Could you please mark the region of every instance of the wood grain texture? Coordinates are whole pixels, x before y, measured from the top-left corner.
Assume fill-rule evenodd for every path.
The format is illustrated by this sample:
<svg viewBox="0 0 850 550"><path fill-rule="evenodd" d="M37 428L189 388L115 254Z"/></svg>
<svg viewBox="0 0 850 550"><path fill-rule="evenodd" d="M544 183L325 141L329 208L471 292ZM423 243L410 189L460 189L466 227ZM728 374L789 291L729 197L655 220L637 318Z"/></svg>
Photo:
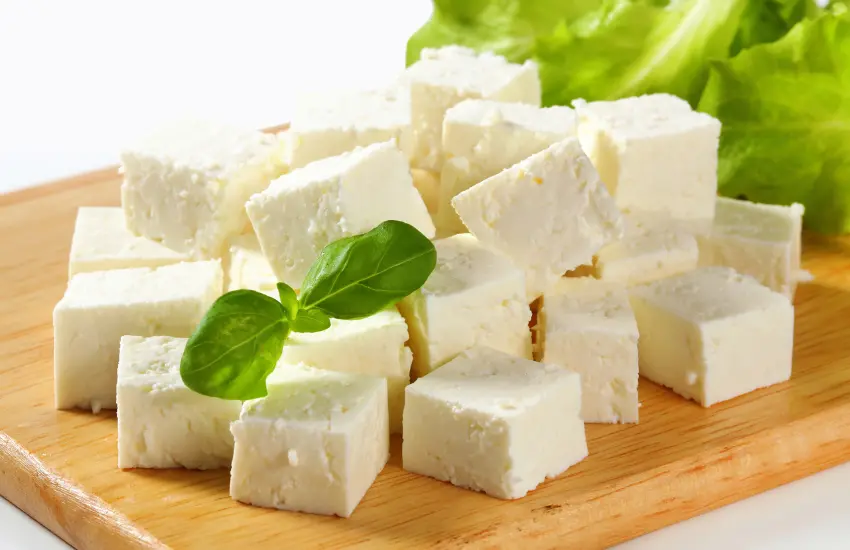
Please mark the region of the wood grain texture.
<svg viewBox="0 0 850 550"><path fill-rule="evenodd" d="M118 174L112 169L0 197L0 431L0 493L77 548L209 548L280 546L296 548L565 548L602 548L835 465L850 459L850 240L807 237L804 264L818 279L798 290L794 373L791 381L741 397L706 410L648 382L641 380L641 424L622 426L588 425L590 457L556 480L550 480L522 500L505 502L402 471L399 440L393 440L391 461L349 520L264 510L239 504L229 499L227 471L118 471L115 414L57 411L52 408L52 309L65 289L70 237L78 205L118 205Z"/></svg>

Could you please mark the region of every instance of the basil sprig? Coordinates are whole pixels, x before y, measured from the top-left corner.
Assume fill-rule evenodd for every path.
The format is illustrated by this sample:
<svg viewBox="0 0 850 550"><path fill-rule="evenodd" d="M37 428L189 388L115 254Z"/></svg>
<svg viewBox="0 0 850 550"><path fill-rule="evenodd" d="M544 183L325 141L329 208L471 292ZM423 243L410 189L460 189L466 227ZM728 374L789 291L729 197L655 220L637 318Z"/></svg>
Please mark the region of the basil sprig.
<svg viewBox="0 0 850 550"><path fill-rule="evenodd" d="M300 305L306 309L317 309L336 319L358 319L370 316L396 303L423 285L435 267L436 261L436 251L431 241L412 226L399 222L386 222L364 235L341 239L326 246L308 271L301 289Z"/></svg>
<svg viewBox="0 0 850 550"><path fill-rule="evenodd" d="M299 309L299 303L297 294L290 286L279 281L276 285L280 299L280 303L284 309L287 320L292 323L296 320Z"/></svg>
<svg viewBox="0 0 850 550"><path fill-rule="evenodd" d="M180 374L186 386L200 394L226 399L247 400L267 395L265 380L274 369L281 355L285 341L290 332L319 332L330 327L330 318L357 319L368 317L393 305L422 286L436 266L436 250L430 240L409 224L391 219L364 234L339 240L326 246L308 272L302 284L300 297L285 283L277 283L279 302L262 293L245 289L228 292L215 301L189 339L181 359Z"/></svg>
<svg viewBox="0 0 850 550"><path fill-rule="evenodd" d="M182 355L180 368L181 376L187 387L200 394L229 399L246 400L266 395L265 379L273 370L282 352L284 342L290 331L286 310L281 303L266 295L255 291L242 289L228 292L215 301L189 339Z"/></svg>

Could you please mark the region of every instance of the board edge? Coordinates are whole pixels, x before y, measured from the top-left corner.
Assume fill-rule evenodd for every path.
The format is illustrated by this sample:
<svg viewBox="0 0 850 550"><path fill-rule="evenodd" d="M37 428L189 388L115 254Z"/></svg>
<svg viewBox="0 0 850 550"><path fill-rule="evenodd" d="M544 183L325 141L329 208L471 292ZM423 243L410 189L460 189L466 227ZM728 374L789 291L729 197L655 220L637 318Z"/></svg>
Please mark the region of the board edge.
<svg viewBox="0 0 850 550"><path fill-rule="evenodd" d="M169 548L104 501L51 469L5 432L0 433L0 495L71 546L78 549L97 548L144 550L161 550Z"/></svg>
<svg viewBox="0 0 850 550"><path fill-rule="evenodd" d="M850 403L799 419L792 423L761 431L730 445L718 445L659 467L622 478L608 488L585 495L582 503L550 504L535 508L532 516L487 530L485 537L479 538L482 533L455 534L437 542L435 547L450 548L521 544L525 547L550 547L551 543L577 545L588 549L609 547L805 477L850 460ZM83 548L105 547L160 550L168 547L108 504L54 472L7 434L0 432L0 494L72 546ZM615 515L617 526L591 519ZM779 447L771 452L757 452L766 446ZM729 483L739 485L737 492L728 491ZM613 495L620 496L614 505L609 498Z"/></svg>

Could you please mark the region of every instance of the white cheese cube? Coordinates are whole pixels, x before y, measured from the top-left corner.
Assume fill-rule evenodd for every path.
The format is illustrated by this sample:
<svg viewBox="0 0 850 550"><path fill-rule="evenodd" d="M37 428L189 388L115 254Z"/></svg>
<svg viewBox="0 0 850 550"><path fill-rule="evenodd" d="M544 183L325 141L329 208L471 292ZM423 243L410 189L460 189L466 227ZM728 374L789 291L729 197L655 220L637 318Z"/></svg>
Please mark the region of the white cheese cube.
<svg viewBox="0 0 850 550"><path fill-rule="evenodd" d="M242 402L219 399L198 394L186 387L180 376L180 362L187 340L183 338L123 336L120 341L117 389L118 445L118 468L173 468L208 469L230 467L234 445L229 423L239 418Z"/></svg>
<svg viewBox="0 0 850 550"><path fill-rule="evenodd" d="M174 250L200 259L219 258L225 253L225 243L229 237L242 233L249 226L243 204L253 194L264 190L272 180L284 172L283 147L277 136L256 131L204 123L184 123L164 128L136 147L121 154L121 161L124 180L121 189L121 199L128 229L137 234L161 243Z"/></svg>
<svg viewBox="0 0 850 550"><path fill-rule="evenodd" d="M304 277L324 246L341 238L366 232L388 219L410 223L429 238L434 237L435 229L424 203L414 187L406 158L391 142L384 142L311 163L278 179L265 191L250 198L246 207L262 249L278 280L299 290Z"/></svg>
<svg viewBox="0 0 850 550"><path fill-rule="evenodd" d="M808 279L807 273L801 270L801 235L804 206L795 203L790 206L770 205L719 197L716 204L716 213L710 234L699 236L699 262L701 266L719 265L733 268L740 273L750 275L764 285L793 299L797 283Z"/></svg>
<svg viewBox="0 0 850 550"><path fill-rule="evenodd" d="M227 291L246 289L267 293L278 299L278 293L276 288L277 280L268 261L263 254L257 239L253 232L232 238L226 261L227 279Z"/></svg>
<svg viewBox="0 0 850 550"><path fill-rule="evenodd" d="M794 324L794 308L785 297L766 288L750 277L722 267L705 267L694 271L630 288L630 299L640 332L639 345L640 374L647 378L707 407L757 389L788 380L791 374Z"/></svg>
<svg viewBox="0 0 850 550"><path fill-rule="evenodd" d="M591 163L582 151L576 138L567 138L455 196L451 203L467 228L485 245L504 253L517 265L525 269L529 301L539 297L568 271L580 265L591 263L593 255L604 245L621 237L623 230L621 216Z"/></svg>
<svg viewBox="0 0 850 550"><path fill-rule="evenodd" d="M290 364L286 369L278 368L267 380L269 396L245 402L239 420L231 425L235 446L231 472L230 493L233 499L259 506L327 515L349 517L388 460L389 448L386 381L381 378L318 370Z"/></svg>
<svg viewBox="0 0 850 550"><path fill-rule="evenodd" d="M695 269L698 263L699 251L696 239L686 226L664 218L663 216L631 213L624 215L625 234L621 240L609 244L598 251L594 263L594 274L598 279L630 285L641 284Z"/></svg>
<svg viewBox="0 0 850 550"><path fill-rule="evenodd" d="M540 105L541 91L537 65L532 60L520 65L507 62L503 57L489 53L476 54L472 49L454 46L437 49L423 49L420 60L409 67L401 77L401 84L409 89L414 140L413 165L420 168L439 171L442 164L441 138L444 115L449 108L463 100L480 98L506 102L514 102Z"/></svg>
<svg viewBox="0 0 850 550"><path fill-rule="evenodd" d="M580 417L581 387L580 376L563 368L514 357L486 348L475 348L465 352L438 370L416 381L408 387L404 415L403 466L406 470L486 493L497 498L512 499L523 497L547 478L556 477L588 455L584 425Z"/></svg>
<svg viewBox="0 0 850 550"><path fill-rule="evenodd" d="M120 338L125 335L189 337L210 306L222 294L223 274L219 261L181 263L155 268L137 268L76 274L70 281L63 297L53 311L54 333L54 368L55 404L58 409L87 408L97 412L102 408L115 409L117 372Z"/></svg>
<svg viewBox="0 0 850 550"><path fill-rule="evenodd" d="M380 376L409 376L410 368L405 343L408 339L408 329L404 319L395 309L388 309L368 317L356 320L331 319L331 328L315 333L291 333L286 342L281 360L289 364L304 363L317 368L328 370Z"/></svg>
<svg viewBox="0 0 850 550"><path fill-rule="evenodd" d="M159 243L133 234L126 227L123 211L120 207L80 207L78 211L71 246L69 262L69 278L78 273L140 267L156 267L189 260L189 256L172 250Z"/></svg>
<svg viewBox="0 0 850 550"><path fill-rule="evenodd" d="M412 353L404 344L408 339L408 330L404 318L393 308L360 320L345 320L331 319L331 328L315 333L291 333L284 346L281 363L285 369L290 365L301 363L320 369L384 377L387 381L390 413L390 433L401 433L401 424L405 386L409 385Z"/></svg>
<svg viewBox="0 0 850 550"><path fill-rule="evenodd" d="M393 140L401 151L410 158L413 148L413 139L409 98L405 90L400 93L394 90L378 90L337 95L322 94L301 99L293 115L287 135L288 157L291 168L300 168L311 162L344 153L357 147Z"/></svg>
<svg viewBox="0 0 850 550"><path fill-rule="evenodd" d="M467 231L449 202L455 195L559 141L576 135L575 113L567 107L540 108L535 106L517 103L505 103L486 100L466 100L449 109L446 113L443 125L442 144L445 160L442 166L437 224L440 232L445 235Z"/></svg>
<svg viewBox="0 0 850 550"><path fill-rule="evenodd" d="M606 102L574 103L579 117L578 132L581 143L619 207L624 210L652 211L692 223L701 230L708 229L714 214L714 200L717 190L717 156L720 122L707 114L692 111L687 102L671 95L655 94Z"/></svg>
<svg viewBox="0 0 850 550"><path fill-rule="evenodd" d="M531 358L531 334L528 326L531 316L525 292L525 280L523 272L502 256L482 246L480 242L469 234L460 234L434 242L437 253L437 266L422 288L404 299L398 306L407 321L410 332L410 345L413 351L413 378L423 376L436 369L462 352L474 346L487 346L520 357Z"/></svg>
<svg viewBox="0 0 850 550"><path fill-rule="evenodd" d="M638 330L625 288L620 285L589 278L563 278L552 291L545 295L539 317L538 341L543 345L542 362L564 367L581 375L582 401L581 416L585 422L606 423L638 423Z"/></svg>

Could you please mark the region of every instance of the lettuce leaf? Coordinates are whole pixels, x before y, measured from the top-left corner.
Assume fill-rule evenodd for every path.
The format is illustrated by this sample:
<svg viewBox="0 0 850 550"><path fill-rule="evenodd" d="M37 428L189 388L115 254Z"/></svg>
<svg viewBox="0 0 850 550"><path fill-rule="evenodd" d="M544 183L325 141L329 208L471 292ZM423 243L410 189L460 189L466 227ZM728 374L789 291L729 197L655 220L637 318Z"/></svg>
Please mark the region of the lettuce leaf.
<svg viewBox="0 0 850 550"><path fill-rule="evenodd" d="M662 91L678 95L694 104L698 101L708 75L708 59L715 57L724 57L735 35L739 19L747 4L747 0L674 0L664 5L657 2L626 0L613 0L603 3L601 8L568 27L560 26L553 35L538 38L536 55L544 82L544 102L549 103L566 103L578 97L589 99L612 99Z"/></svg>
<svg viewBox="0 0 850 550"><path fill-rule="evenodd" d="M750 0L742 16L738 30L729 52L730 56L734 56L742 50L758 44L776 41L786 34L794 25L804 19L818 15L821 11L817 4L814 0Z"/></svg>
<svg viewBox="0 0 850 550"><path fill-rule="evenodd" d="M736 33L741 15L750 0L435 0L433 17L409 39L406 59L410 64L417 59L422 48L458 43L480 51L491 50L517 62L533 57L540 65L544 104L567 104L574 99L611 99L658 91L674 93L696 103L707 78L709 58L726 56Z"/></svg>
<svg viewBox="0 0 850 550"><path fill-rule="evenodd" d="M418 60L422 48L459 44L481 51L493 51L517 63L533 57L540 64L545 104L567 104L574 99L611 99L655 91L675 93L696 104L707 79L709 59L724 59L754 45L778 40L803 19L817 16L821 11L815 0L434 0L433 16L407 42L406 60L408 65Z"/></svg>
<svg viewBox="0 0 850 550"><path fill-rule="evenodd" d="M806 225L818 231L831 233L850 232L850 15L844 5L838 3L828 12L813 19L804 19L778 41L746 49L732 59L712 62L710 77L699 106L700 110L716 115L723 123L720 145L718 179L720 193L729 196L744 196L753 201L779 204L802 203L806 208Z"/></svg>
<svg viewBox="0 0 850 550"><path fill-rule="evenodd" d="M536 36L549 34L555 27L566 21L572 21L597 8L600 0L434 0L434 10L431 19L408 40L406 55L407 66L419 59L421 49L427 47L431 48L455 44L467 46L479 51L493 51L515 62L521 62L533 56Z"/></svg>

